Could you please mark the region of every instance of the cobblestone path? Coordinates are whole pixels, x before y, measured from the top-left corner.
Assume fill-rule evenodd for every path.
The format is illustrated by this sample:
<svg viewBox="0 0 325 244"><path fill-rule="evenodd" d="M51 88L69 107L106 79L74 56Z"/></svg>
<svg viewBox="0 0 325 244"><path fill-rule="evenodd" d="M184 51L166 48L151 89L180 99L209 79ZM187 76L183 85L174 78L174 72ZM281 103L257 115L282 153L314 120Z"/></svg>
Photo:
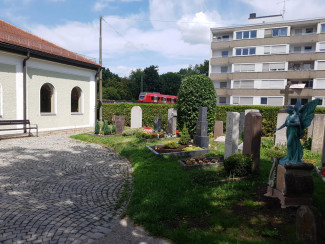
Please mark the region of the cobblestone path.
<svg viewBox="0 0 325 244"><path fill-rule="evenodd" d="M105 234L110 232L112 226L122 209L115 210L119 195L122 191L126 181L131 181L131 167L127 161L110 149L93 144L88 144L72 140L66 135L50 135L52 136L30 137L0 141L0 243L88 243L103 238Z"/></svg>

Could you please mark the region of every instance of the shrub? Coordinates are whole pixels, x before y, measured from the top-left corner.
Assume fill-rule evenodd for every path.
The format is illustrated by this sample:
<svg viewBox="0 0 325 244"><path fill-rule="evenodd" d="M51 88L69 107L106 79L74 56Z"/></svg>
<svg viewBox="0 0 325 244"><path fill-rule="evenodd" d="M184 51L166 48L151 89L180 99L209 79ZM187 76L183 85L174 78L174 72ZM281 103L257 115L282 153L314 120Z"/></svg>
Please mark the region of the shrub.
<svg viewBox="0 0 325 244"><path fill-rule="evenodd" d="M102 130L104 133L104 135L108 135L111 134L111 131L109 127L108 126L108 121L106 120L104 120L104 124L103 125Z"/></svg>
<svg viewBox="0 0 325 244"><path fill-rule="evenodd" d="M114 134L116 134L116 125L112 125L111 133Z"/></svg>
<svg viewBox="0 0 325 244"><path fill-rule="evenodd" d="M209 78L205 76L201 75L193 75L185 78L182 83L178 93L178 99L177 103L178 115L177 120L179 128L183 128L185 124L191 136L195 131L196 123L198 119L199 107L207 107L208 132L212 132L214 127L215 120L216 114L216 93L213 84Z"/></svg>
<svg viewBox="0 0 325 244"><path fill-rule="evenodd" d="M202 148L195 146L190 146L185 148L184 147L183 151L191 151L204 150Z"/></svg>
<svg viewBox="0 0 325 244"><path fill-rule="evenodd" d="M265 154L267 157L274 158L282 158L286 156L287 152L287 150L286 145L278 145L273 147L272 147L265 150Z"/></svg>
<svg viewBox="0 0 325 244"><path fill-rule="evenodd" d="M303 144L303 148L309 150L311 150L312 142L312 137L308 137L304 142Z"/></svg>
<svg viewBox="0 0 325 244"><path fill-rule="evenodd" d="M99 121L97 120L95 125L95 129L94 134L99 134L100 132L100 128Z"/></svg>
<svg viewBox="0 0 325 244"><path fill-rule="evenodd" d="M190 136L187 127L186 129L186 125L185 124L181 133L180 132L180 137L178 143L182 145L186 145L189 144L190 140Z"/></svg>
<svg viewBox="0 0 325 244"><path fill-rule="evenodd" d="M164 144L164 148L171 149L176 149L180 147L180 145L178 143L174 142L168 142Z"/></svg>
<svg viewBox="0 0 325 244"><path fill-rule="evenodd" d="M129 129L125 129L122 133L122 136L130 136L134 135L140 131L141 133L142 131L142 129L140 128L127 128Z"/></svg>
<svg viewBox="0 0 325 244"><path fill-rule="evenodd" d="M143 132L142 137L146 139L150 139L151 137L151 133L144 133Z"/></svg>
<svg viewBox="0 0 325 244"><path fill-rule="evenodd" d="M224 160L224 167L227 174L229 175L241 177L241 176L245 176L251 173L252 167L252 163L253 163L252 159L250 155L244 155L240 153L238 153L231 155L231 156Z"/></svg>

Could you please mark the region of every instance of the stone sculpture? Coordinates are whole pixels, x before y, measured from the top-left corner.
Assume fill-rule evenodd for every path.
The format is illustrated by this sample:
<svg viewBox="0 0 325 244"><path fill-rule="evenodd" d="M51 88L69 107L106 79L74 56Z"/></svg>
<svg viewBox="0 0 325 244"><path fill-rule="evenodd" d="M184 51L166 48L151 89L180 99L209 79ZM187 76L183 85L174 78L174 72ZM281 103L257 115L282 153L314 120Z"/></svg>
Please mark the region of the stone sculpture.
<svg viewBox="0 0 325 244"><path fill-rule="evenodd" d="M286 131L287 141L287 156L279 160L279 164L283 165L286 163L305 163L301 160L303 155L303 149L300 140L304 135L305 131L304 131L311 123L314 117L314 111L320 100L316 99L310 102L309 102L301 108L301 104L299 99L294 107L292 106L288 106L285 111L289 114L286 119L283 125L278 128L277 131L287 126L287 133Z"/></svg>

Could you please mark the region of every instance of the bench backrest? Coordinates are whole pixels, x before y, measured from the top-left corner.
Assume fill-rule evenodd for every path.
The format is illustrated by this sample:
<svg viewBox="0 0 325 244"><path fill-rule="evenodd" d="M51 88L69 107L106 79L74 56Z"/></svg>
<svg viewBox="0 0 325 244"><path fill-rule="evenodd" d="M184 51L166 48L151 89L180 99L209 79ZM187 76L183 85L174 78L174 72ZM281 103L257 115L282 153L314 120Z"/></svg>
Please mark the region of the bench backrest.
<svg viewBox="0 0 325 244"><path fill-rule="evenodd" d="M30 124L30 121L28 120L0 120L0 125L17 125L26 124Z"/></svg>

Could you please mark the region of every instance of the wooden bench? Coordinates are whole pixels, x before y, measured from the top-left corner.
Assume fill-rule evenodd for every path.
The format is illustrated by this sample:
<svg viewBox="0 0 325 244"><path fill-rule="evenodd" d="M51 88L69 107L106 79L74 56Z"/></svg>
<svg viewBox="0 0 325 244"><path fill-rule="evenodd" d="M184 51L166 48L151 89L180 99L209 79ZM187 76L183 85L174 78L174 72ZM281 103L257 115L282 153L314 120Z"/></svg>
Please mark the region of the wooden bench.
<svg viewBox="0 0 325 244"><path fill-rule="evenodd" d="M32 126L29 120L0 120L0 126L5 125L24 125L24 127L20 128L12 128L0 129L0 131L17 130L29 130L29 137L31 134L31 129L35 129L36 131L36 136L38 136L38 125L36 124ZM25 127L27 128L24 128Z"/></svg>

